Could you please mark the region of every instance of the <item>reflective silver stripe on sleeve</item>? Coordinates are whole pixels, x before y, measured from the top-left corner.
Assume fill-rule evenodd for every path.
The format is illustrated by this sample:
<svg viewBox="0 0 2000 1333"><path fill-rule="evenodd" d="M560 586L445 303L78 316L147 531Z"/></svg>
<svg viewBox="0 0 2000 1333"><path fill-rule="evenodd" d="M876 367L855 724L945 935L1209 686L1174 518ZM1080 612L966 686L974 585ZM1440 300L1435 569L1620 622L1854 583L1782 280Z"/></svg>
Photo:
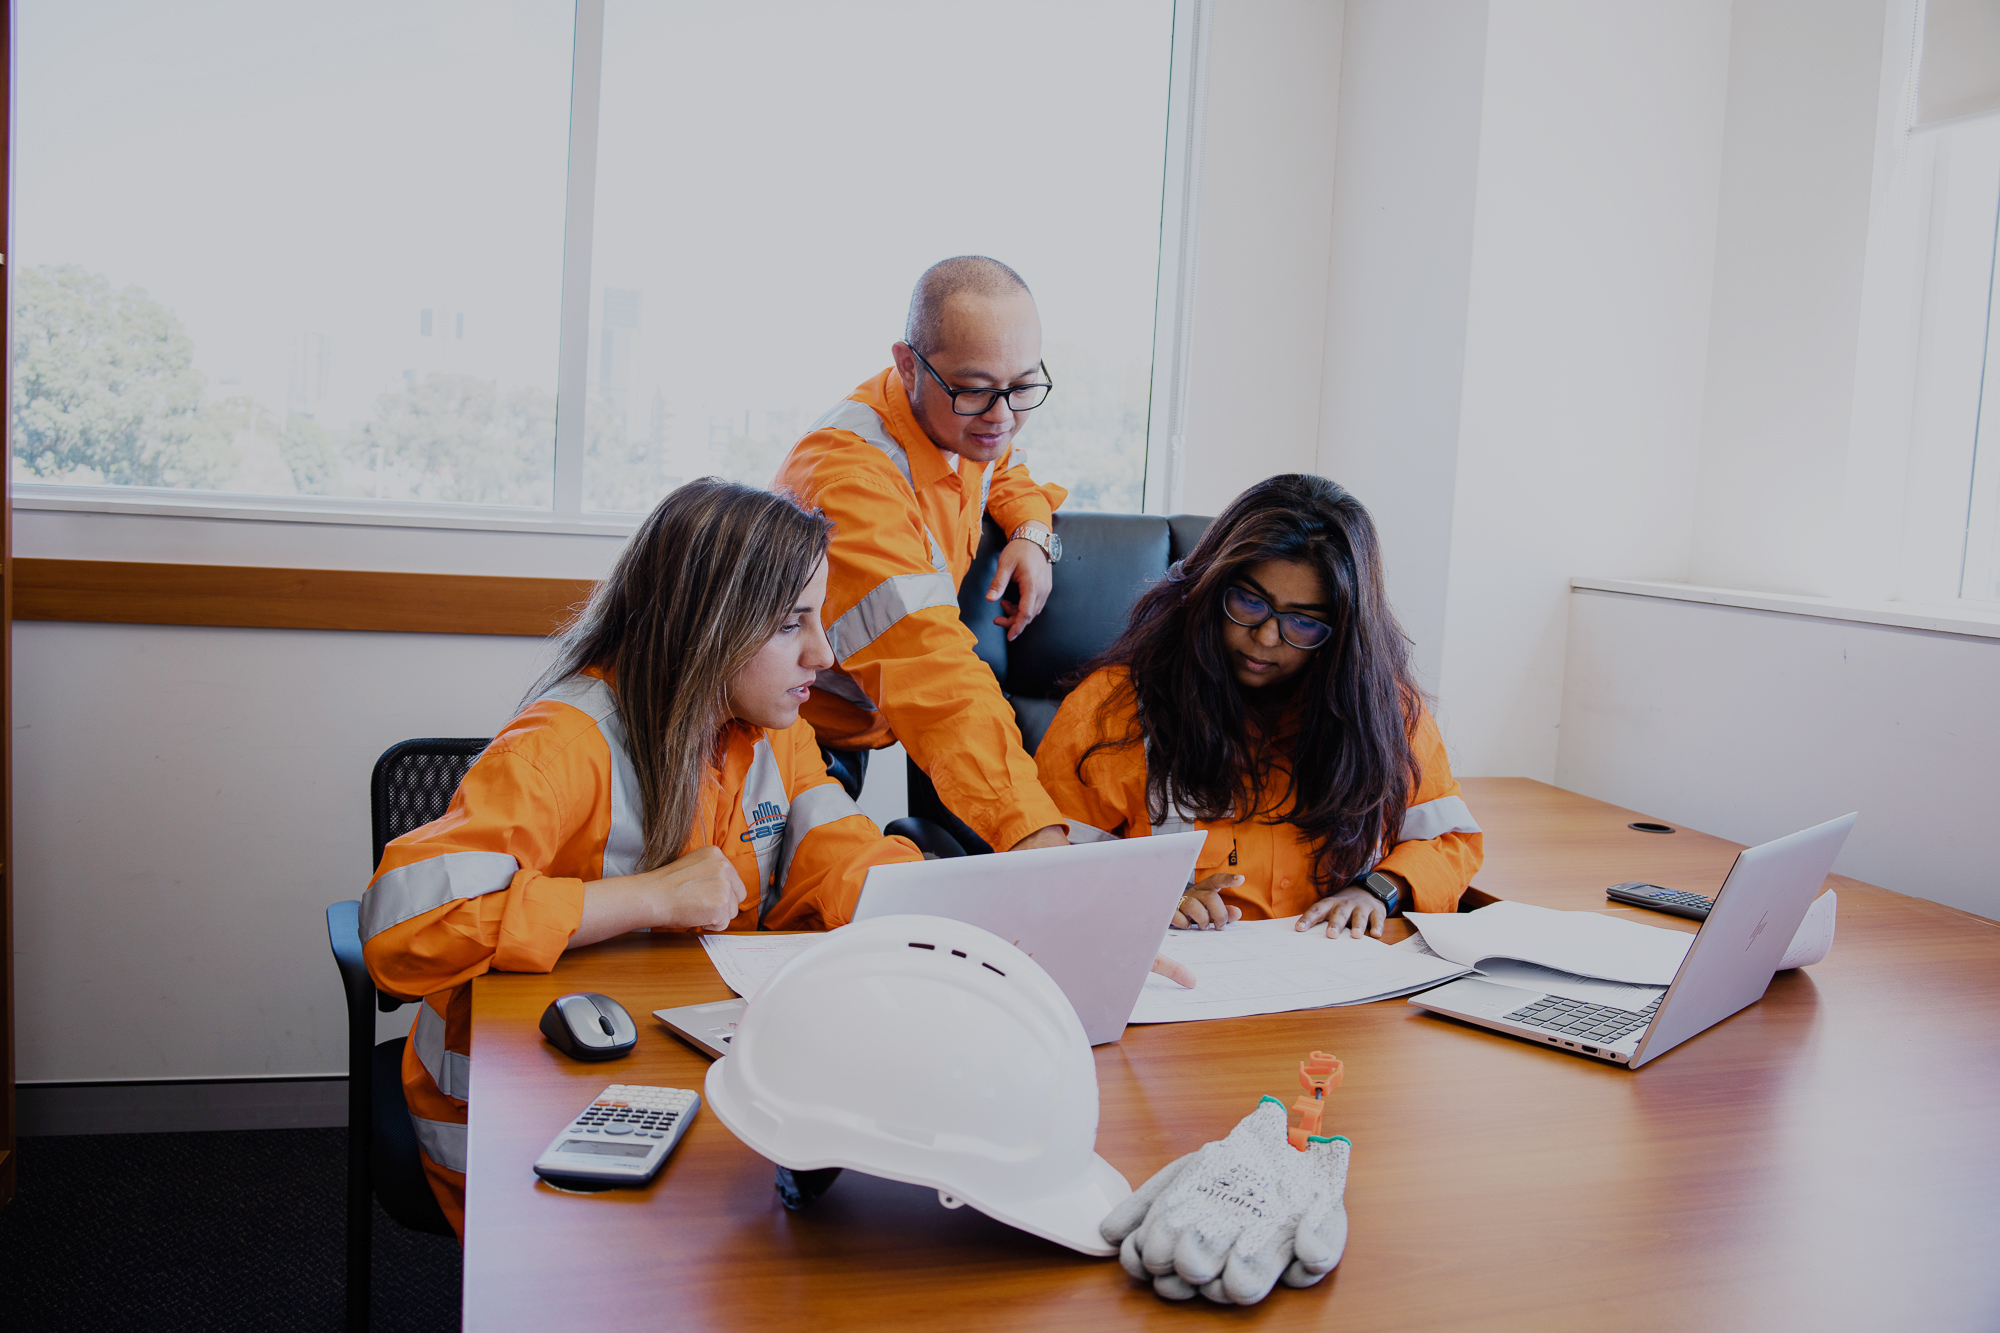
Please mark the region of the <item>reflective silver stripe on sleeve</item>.
<svg viewBox="0 0 2000 1333"><path fill-rule="evenodd" d="M806 789L792 800L778 872L765 891L760 917L776 904L782 885L788 878L793 861L804 839L816 829L862 812L837 781Z"/></svg>
<svg viewBox="0 0 2000 1333"><path fill-rule="evenodd" d="M957 591L947 572L895 575L879 584L828 628L828 638L837 658L844 661L865 648L908 614L936 607L958 608Z"/></svg>
<svg viewBox="0 0 2000 1333"><path fill-rule="evenodd" d="M446 1048L446 1021L429 1002L422 1002L413 1037L418 1058L441 1092L447 1096L462 1100L469 1099L470 1056Z"/></svg>
<svg viewBox="0 0 2000 1333"><path fill-rule="evenodd" d="M539 698L569 704L593 718L607 744L611 762L611 818L600 875L608 879L637 873L644 850L644 831L639 809L639 790L627 743L627 734L617 710L615 697L603 679L580 675L567 678Z"/></svg>
<svg viewBox="0 0 2000 1333"><path fill-rule="evenodd" d="M769 896L769 887L775 880L780 848L786 839L791 803L768 736L760 736L754 747L752 760L746 773L740 806L747 826L739 839L749 844L756 860L760 903Z"/></svg>
<svg viewBox="0 0 2000 1333"><path fill-rule="evenodd" d="M877 707L853 678L837 668L819 669L812 687L869 712L877 711Z"/></svg>
<svg viewBox="0 0 2000 1333"><path fill-rule="evenodd" d="M411 1119L418 1143L423 1153L440 1166L463 1174L466 1167L466 1149L467 1127L463 1124L431 1120L412 1115Z"/></svg>
<svg viewBox="0 0 2000 1333"><path fill-rule="evenodd" d="M935 536L926 526L924 531L930 547L932 561L934 570L941 573L948 573L948 564L944 551Z"/></svg>
<svg viewBox="0 0 2000 1333"><path fill-rule="evenodd" d="M481 851L460 851L426 859L388 871L363 893L359 913L360 937L365 942L386 929L456 900L471 898L508 888L521 866L511 855Z"/></svg>
<svg viewBox="0 0 2000 1333"><path fill-rule="evenodd" d="M891 437L879 413L864 404L846 398L810 426L808 433L825 429L846 431L859 437L888 456L914 492L913 476L906 449Z"/></svg>
<svg viewBox="0 0 2000 1333"><path fill-rule="evenodd" d="M1070 830L1068 841L1070 845L1081 845L1106 841L1118 840L1116 835L1089 825L1066 815Z"/></svg>
<svg viewBox="0 0 2000 1333"><path fill-rule="evenodd" d="M1473 819L1467 806L1459 796L1447 796L1409 807L1402 822L1398 841L1427 841L1451 832L1476 833L1483 832Z"/></svg>

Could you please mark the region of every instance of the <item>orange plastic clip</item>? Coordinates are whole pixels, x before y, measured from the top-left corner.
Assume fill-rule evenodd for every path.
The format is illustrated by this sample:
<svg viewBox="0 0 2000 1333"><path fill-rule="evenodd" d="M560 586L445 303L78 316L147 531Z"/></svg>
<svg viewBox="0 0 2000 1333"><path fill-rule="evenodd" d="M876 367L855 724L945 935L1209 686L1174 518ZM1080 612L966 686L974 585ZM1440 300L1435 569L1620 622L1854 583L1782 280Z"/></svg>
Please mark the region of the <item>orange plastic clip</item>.
<svg viewBox="0 0 2000 1333"><path fill-rule="evenodd" d="M1305 1152L1309 1136L1321 1136L1326 1095L1340 1086L1344 1073L1344 1065L1336 1056L1315 1050L1299 1067L1301 1085L1312 1096L1300 1098L1293 1103L1292 1110L1298 1113L1300 1121L1289 1128L1288 1140L1295 1149Z"/></svg>

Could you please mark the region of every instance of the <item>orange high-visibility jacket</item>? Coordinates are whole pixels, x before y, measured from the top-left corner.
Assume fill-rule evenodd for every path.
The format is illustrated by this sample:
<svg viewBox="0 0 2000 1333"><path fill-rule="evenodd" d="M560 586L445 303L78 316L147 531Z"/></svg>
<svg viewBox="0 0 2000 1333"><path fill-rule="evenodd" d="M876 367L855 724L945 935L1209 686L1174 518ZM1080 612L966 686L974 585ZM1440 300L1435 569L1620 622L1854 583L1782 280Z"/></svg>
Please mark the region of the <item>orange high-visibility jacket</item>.
<svg viewBox="0 0 2000 1333"><path fill-rule="evenodd" d="M916 420L894 367L863 384L816 423L782 463L774 484L835 521L824 621L839 665L820 672L804 712L824 744L837 749L876 749L900 741L952 811L998 851L1063 819L1037 780L1010 707L958 615L958 587L977 551L982 513L990 513L1005 533L1032 519L1047 524L1067 493L1059 485L1036 485L1013 451L986 466L938 449Z"/></svg>
<svg viewBox="0 0 2000 1333"><path fill-rule="evenodd" d="M637 784L612 692L602 679L583 674L560 683L510 722L470 769L442 818L391 841L359 909L364 955L378 988L422 1002L403 1059L403 1082L428 1176L449 1218L462 1235L466 1107L470 1070L470 980L488 970L551 971L581 920L585 882L636 873L644 845ZM724 850L747 890L732 929L829 929L849 921L866 872L872 865L922 859L907 840L884 837L825 771L809 724L774 732L734 722L726 734L688 853L705 843Z"/></svg>
<svg viewBox="0 0 2000 1333"><path fill-rule="evenodd" d="M1081 780L1077 764L1098 740L1135 734L1132 696L1118 690L1127 670L1118 666L1093 673L1063 703L1036 753L1042 782L1069 818L1072 842L1202 829L1209 834L1194 875L1197 880L1219 873L1244 875L1244 885L1222 893L1225 901L1240 908L1245 919L1283 918L1302 912L1315 901L1313 847L1293 825L1256 820L1188 821L1172 810L1157 831L1151 823L1147 795L1147 765L1143 744L1100 751L1084 762ZM1483 860L1483 836L1461 796L1436 725L1426 709L1420 711L1411 743L1422 772L1395 843L1375 864L1408 880L1416 900L1406 910L1451 913ZM1282 810L1289 797L1289 766L1282 756L1274 758L1272 808Z"/></svg>

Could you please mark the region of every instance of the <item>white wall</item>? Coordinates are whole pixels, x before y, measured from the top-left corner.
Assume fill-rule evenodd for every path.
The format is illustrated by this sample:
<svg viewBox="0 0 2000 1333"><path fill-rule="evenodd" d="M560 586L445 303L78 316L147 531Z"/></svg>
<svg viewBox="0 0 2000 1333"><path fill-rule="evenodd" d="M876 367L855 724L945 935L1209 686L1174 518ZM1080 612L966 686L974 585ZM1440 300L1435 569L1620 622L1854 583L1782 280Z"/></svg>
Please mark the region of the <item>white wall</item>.
<svg viewBox="0 0 2000 1333"><path fill-rule="evenodd" d="M1515 2L1494 4L1488 17L1481 142L1443 647L1438 683L1446 732L1463 771L1551 778L1555 770L1568 580L1582 570L1637 577L1677 577L1687 568L1722 154L1730 7L1725 0L1685 0L1672 6Z"/></svg>
<svg viewBox="0 0 2000 1333"><path fill-rule="evenodd" d="M1886 90L1883 77L1891 12L1908 8L1879 0L1741 0L1734 6L1727 134L1691 582L1816 595L1843 593L1844 548L1881 521L1856 528L1846 511L1872 208L1877 192L1878 129Z"/></svg>
<svg viewBox="0 0 2000 1333"><path fill-rule="evenodd" d="M1349 0L1320 469L1368 502L1383 533L1389 583L1460 772L1550 777L1554 774L1567 580L1584 568L1678 578L1688 559L1729 50L1727 0L1660 6L1608 6L1580 1L1476 5Z"/></svg>
<svg viewBox="0 0 2000 1333"><path fill-rule="evenodd" d="M1328 250L1341 62L1342 4L1337 0L1223 0L1215 5L1210 51L1185 449L1179 503L1183 511L1214 515L1234 494L1268 475L1314 469L1325 322Z"/></svg>
<svg viewBox="0 0 2000 1333"><path fill-rule="evenodd" d="M1447 0L1348 0L1340 87L1340 130L1332 214L1324 380L1316 471L1341 483L1368 505L1380 531L1392 602L1415 643L1416 664L1426 686L1435 687L1442 646L1457 464L1486 42L1486 7Z"/></svg>
<svg viewBox="0 0 2000 1333"><path fill-rule="evenodd" d="M344 1000L325 936L325 905L358 895L370 877L368 783L374 759L394 741L425 735L489 736L506 720L541 666L542 641L522 638L20 622L13 625L17 1076L23 1081L343 1074L346 1067Z"/></svg>
<svg viewBox="0 0 2000 1333"><path fill-rule="evenodd" d="M1835 870L2000 920L2000 821L1993 812L1995 758L2000 749L2000 640L1579 589L1568 600L1569 633L1557 784L1744 843L1768 840L1855 809L1862 813Z"/></svg>

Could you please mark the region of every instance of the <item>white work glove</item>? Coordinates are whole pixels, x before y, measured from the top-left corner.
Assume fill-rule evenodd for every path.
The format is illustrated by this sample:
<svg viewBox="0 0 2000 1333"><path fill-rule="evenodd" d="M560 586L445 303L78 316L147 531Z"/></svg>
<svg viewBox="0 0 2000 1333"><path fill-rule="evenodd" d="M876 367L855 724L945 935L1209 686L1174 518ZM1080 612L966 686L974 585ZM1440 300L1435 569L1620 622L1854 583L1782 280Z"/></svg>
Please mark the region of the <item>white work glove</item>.
<svg viewBox="0 0 2000 1333"><path fill-rule="evenodd" d="M1213 1302L1249 1305L1260 1301L1280 1278L1291 1287L1310 1287L1338 1264L1348 1229L1343 1199L1351 1145L1346 1139L1311 1140L1303 1153L1290 1146L1286 1107L1268 1096L1226 1136L1167 1165L1107 1215L1099 1230L1107 1243L1120 1245L1121 1264L1136 1279L1152 1281L1156 1293L1169 1299L1188 1300L1198 1291Z"/></svg>

